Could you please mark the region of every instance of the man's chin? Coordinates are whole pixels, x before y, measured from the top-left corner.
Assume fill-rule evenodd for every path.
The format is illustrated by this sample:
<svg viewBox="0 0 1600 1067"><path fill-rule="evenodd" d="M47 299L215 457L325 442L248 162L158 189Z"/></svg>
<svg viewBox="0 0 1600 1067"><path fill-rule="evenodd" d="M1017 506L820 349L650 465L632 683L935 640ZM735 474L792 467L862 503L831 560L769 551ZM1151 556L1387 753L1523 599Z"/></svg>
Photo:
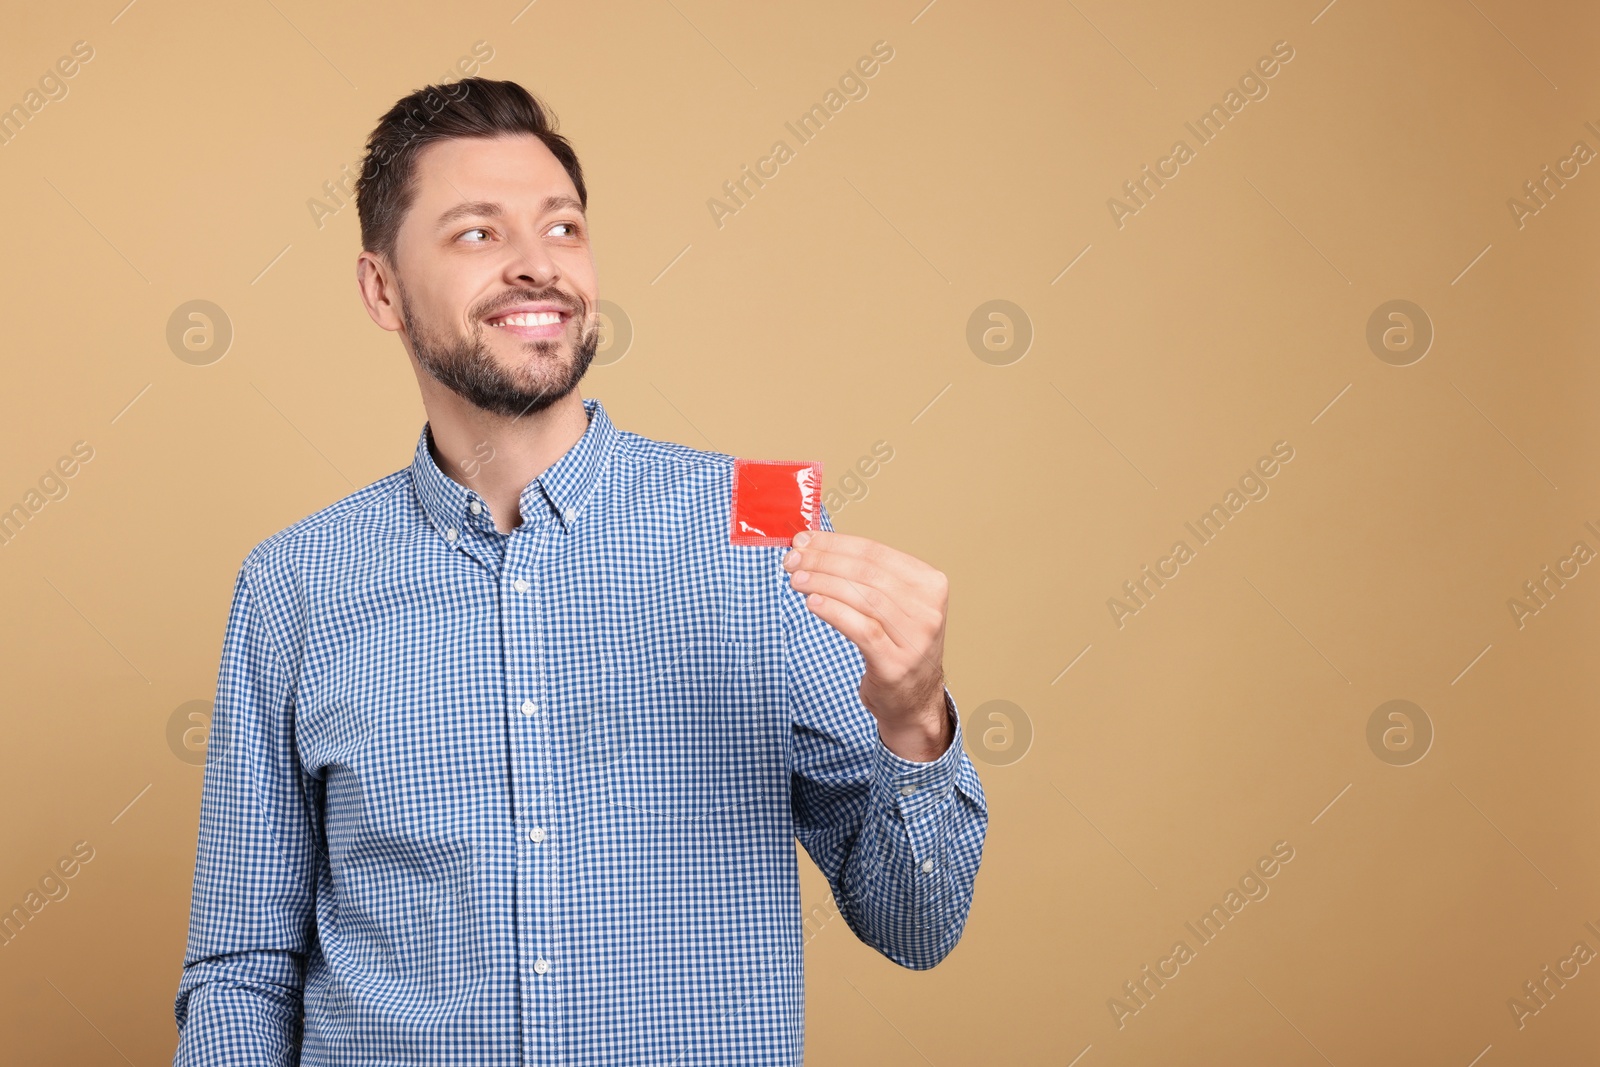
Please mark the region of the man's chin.
<svg viewBox="0 0 1600 1067"><path fill-rule="evenodd" d="M505 392L496 394L492 399L485 397L468 395L457 391L457 395L479 409L494 415L510 418L519 418L534 414L556 403L566 394L555 392L540 392L536 390L517 394Z"/></svg>

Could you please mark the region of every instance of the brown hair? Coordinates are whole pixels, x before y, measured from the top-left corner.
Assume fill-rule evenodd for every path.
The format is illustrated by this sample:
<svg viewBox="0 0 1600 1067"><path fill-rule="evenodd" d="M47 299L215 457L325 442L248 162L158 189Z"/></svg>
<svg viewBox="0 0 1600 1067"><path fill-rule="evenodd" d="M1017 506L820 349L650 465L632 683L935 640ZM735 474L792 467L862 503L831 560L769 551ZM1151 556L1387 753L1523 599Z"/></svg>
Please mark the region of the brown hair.
<svg viewBox="0 0 1600 1067"><path fill-rule="evenodd" d="M379 121L367 142L361 173L354 184L363 248L392 261L400 226L415 197L414 178L416 156L426 145L450 138L489 138L526 133L538 137L565 168L586 210L587 194L581 166L570 143L556 131L558 124L555 115L517 82L469 77L453 83L426 86L399 100Z"/></svg>

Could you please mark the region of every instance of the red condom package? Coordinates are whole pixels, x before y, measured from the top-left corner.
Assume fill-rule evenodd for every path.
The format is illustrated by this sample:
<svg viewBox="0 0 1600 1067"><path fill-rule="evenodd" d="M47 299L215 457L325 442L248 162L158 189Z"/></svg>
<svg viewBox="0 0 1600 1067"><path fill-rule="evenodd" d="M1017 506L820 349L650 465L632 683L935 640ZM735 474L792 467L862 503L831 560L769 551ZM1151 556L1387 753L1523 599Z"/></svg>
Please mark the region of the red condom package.
<svg viewBox="0 0 1600 1067"><path fill-rule="evenodd" d="M736 545L789 545L793 536L802 530L819 530L822 487L822 464L818 462L794 462L736 459L733 479L730 539Z"/></svg>

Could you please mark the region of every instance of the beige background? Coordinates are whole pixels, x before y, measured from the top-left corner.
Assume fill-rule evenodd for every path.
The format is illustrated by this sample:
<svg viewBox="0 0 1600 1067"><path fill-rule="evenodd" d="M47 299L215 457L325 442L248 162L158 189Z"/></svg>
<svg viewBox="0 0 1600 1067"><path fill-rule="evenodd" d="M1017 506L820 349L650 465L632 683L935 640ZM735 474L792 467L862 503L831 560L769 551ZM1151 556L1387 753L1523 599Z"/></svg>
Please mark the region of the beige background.
<svg viewBox="0 0 1600 1067"><path fill-rule="evenodd" d="M0 103L18 102L79 39L95 54L0 152L6 352L0 508L23 502L52 464L84 440L95 454L0 552L5 691L0 906L17 905L79 840L94 856L0 953L0 1061L22 1064L158 1064L171 1057L201 780L179 709L212 694L232 580L247 549L274 531L407 463L423 416L398 340L370 324L354 291L355 208L315 224L310 208L391 103L487 42L484 76L519 80L554 107L587 168L602 295L627 314L635 339L582 383L625 429L743 456L823 460L829 487L880 440L895 451L836 522L929 560L952 576L948 670L991 805L992 825L966 937L936 971L904 972L854 940L808 864L808 1056L818 1064L1555 1064L1600 1059L1600 963L1589 963L1520 1028L1506 1002L1600 929L1594 650L1600 579L1592 562L1520 628L1506 603L1581 541L1600 551L1594 420L1599 166L1590 163L1520 228L1506 202L1582 141L1600 151L1599 9L1583 4L1310 2L720 5L697 0L324 6L293 0L225 6L115 1L12 11L0 47ZM1119 1029L1108 1003L1279 840L1295 855L1225 930ZM1295 449L1268 487L1120 629L1106 606L1279 441ZM1295 56L1138 214L1115 225L1108 203L1281 40ZM1367 318L1389 299L1415 301L1436 331L1424 359L1393 367L1367 347ZM164 337L173 310L198 298L222 307L235 338L209 366L178 360ZM1424 759L1398 767L1368 746L1367 720L1389 699L1414 701L1435 731ZM968 317L993 298L1018 304L1035 334L1024 357L997 367L967 346ZM807 146L784 130L880 39L895 55ZM719 229L706 202L781 137L796 156ZM1011 701L1011 742L988 708Z"/></svg>

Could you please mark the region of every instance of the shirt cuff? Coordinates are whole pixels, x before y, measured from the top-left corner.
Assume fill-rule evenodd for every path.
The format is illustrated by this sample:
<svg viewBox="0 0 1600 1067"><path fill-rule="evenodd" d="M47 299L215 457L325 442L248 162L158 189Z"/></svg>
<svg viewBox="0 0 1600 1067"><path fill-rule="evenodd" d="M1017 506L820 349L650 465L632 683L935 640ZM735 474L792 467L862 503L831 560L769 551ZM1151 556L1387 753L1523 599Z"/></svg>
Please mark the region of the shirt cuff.
<svg viewBox="0 0 1600 1067"><path fill-rule="evenodd" d="M936 759L924 762L909 760L888 749L879 736L876 742L876 762L875 775L878 785L898 809L905 820L911 821L946 802L954 790L956 776L963 754L963 737L958 709L949 690L944 688L946 710L953 725L952 737L948 748Z"/></svg>

